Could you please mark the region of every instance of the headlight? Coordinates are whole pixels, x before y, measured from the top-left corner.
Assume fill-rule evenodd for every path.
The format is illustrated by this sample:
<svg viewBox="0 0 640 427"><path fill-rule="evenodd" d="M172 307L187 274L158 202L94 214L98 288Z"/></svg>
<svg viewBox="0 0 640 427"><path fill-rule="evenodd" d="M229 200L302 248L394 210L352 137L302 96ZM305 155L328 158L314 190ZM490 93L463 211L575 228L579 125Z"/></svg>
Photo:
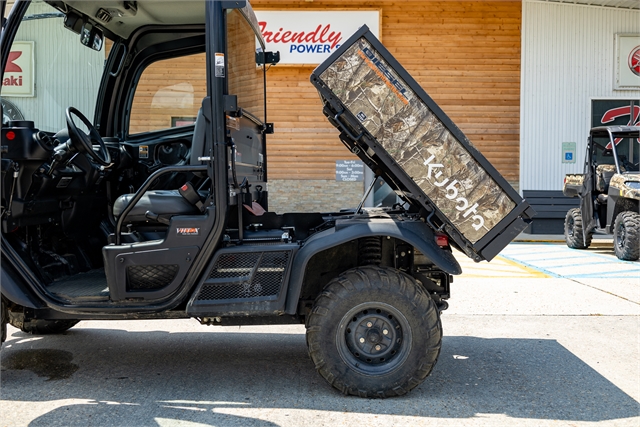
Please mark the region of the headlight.
<svg viewBox="0 0 640 427"><path fill-rule="evenodd" d="M628 187L632 189L639 190L640 190L640 182L634 181L626 181L625 184Z"/></svg>

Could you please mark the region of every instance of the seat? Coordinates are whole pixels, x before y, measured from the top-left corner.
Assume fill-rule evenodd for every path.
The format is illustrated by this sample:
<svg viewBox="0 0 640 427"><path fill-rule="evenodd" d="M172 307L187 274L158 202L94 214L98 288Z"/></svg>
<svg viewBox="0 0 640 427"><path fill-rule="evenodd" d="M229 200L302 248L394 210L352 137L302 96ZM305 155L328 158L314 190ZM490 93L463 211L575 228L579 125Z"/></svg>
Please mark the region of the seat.
<svg viewBox="0 0 640 427"><path fill-rule="evenodd" d="M200 213L200 209L188 201L180 194L178 190L151 190L146 192L129 213L126 218L128 222L144 222L150 219L145 215L149 211L163 218L168 218L175 215L188 215ZM205 145L205 120L201 108L196 117L189 161L189 165L200 165L203 163L198 158L203 156ZM113 214L116 219L124 211L135 194L124 194L117 198L113 207ZM199 192L200 198L206 198L207 194Z"/></svg>
<svg viewBox="0 0 640 427"><path fill-rule="evenodd" d="M616 173L616 169L615 165L607 164L601 164L596 167L596 190L600 192L607 193L608 191L609 184L614 174Z"/></svg>

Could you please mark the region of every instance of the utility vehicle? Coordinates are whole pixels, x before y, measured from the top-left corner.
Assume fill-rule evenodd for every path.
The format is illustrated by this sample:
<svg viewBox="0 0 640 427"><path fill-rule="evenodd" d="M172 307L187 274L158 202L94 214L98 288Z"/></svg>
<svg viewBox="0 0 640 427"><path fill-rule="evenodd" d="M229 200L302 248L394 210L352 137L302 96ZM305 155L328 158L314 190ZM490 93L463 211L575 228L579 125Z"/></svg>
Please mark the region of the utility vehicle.
<svg viewBox="0 0 640 427"><path fill-rule="evenodd" d="M446 308L453 275L462 273L450 247L456 247L476 261L490 260L527 226L532 210L365 27L348 39L310 76L323 101L317 106L338 129L345 146L391 186L403 202L387 209L365 209L361 206L336 212L278 214L269 209L267 139L274 130L266 116L266 66L278 63L276 52L267 52L254 13L247 1L17 1L2 30L2 69L7 83L32 84L27 75L16 77L16 69L35 63L35 86L24 88L25 97L9 97L25 118L2 123L2 340L8 323L28 333L61 333L81 320L114 319L196 318L205 325L306 324L308 349L317 369L328 382L346 394L381 397L404 394L422 382L437 362L442 336L440 312ZM167 81L167 70L183 70L183 82ZM4 85L3 93L20 89Z"/></svg>
<svg viewBox="0 0 640 427"><path fill-rule="evenodd" d="M637 260L640 255L640 177L639 168L640 146L640 127L634 126L610 126L591 128L588 141L583 174L566 174L563 190L564 195L570 197L580 197L580 207L571 209L567 213L565 220L565 239L568 246L577 249L584 249L590 246L594 232L598 231L613 235L615 255L621 260Z"/></svg>

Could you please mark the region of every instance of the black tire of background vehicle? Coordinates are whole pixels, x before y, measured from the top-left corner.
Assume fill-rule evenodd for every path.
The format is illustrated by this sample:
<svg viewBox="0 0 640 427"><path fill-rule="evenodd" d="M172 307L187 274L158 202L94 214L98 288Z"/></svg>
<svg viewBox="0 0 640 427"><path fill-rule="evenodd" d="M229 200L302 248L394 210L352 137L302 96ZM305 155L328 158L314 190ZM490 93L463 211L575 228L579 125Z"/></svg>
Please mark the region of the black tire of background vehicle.
<svg viewBox="0 0 640 427"><path fill-rule="evenodd" d="M628 210L617 215L614 225L614 248L616 256L621 260L634 261L640 257L640 214Z"/></svg>
<svg viewBox="0 0 640 427"><path fill-rule="evenodd" d="M442 337L442 327L438 311L434 302L414 278L396 270L379 267L360 267L345 272L328 283L324 290L317 298L307 321L307 343L310 356L320 374L334 387L343 393L364 397L382 398L405 394L423 382L435 366L440 352Z"/></svg>
<svg viewBox="0 0 640 427"><path fill-rule="evenodd" d="M585 249L590 246L592 239L592 232L587 234L587 241L584 240L583 231L583 226L580 208L572 208L567 213L565 219L564 235L567 246L574 249Z"/></svg>
<svg viewBox="0 0 640 427"><path fill-rule="evenodd" d="M6 339L7 329L7 325L8 319L7 310L4 299L1 299L0 304L0 309L1 331L1 337L0 346Z"/></svg>
<svg viewBox="0 0 640 427"><path fill-rule="evenodd" d="M77 324L80 320L56 320L32 319L17 325L11 324L24 332L36 335L51 335L63 333Z"/></svg>

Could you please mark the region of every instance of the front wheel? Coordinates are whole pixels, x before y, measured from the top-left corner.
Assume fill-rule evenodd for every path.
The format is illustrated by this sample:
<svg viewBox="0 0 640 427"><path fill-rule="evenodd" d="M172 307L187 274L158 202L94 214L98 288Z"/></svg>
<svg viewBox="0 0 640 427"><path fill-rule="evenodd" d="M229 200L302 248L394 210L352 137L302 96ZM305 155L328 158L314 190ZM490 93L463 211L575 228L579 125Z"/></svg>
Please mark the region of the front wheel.
<svg viewBox="0 0 640 427"><path fill-rule="evenodd" d="M24 320L24 318L16 316L17 317L9 317L9 322L15 327L26 333L37 335L48 335L61 334L79 323L79 320L58 320L32 319Z"/></svg>
<svg viewBox="0 0 640 427"><path fill-rule="evenodd" d="M362 267L347 271L330 282L316 300L307 323L307 342L310 355L319 373L334 387L344 393L364 397L386 397L405 394L423 382L435 366L441 347L442 329L438 311L434 302L412 277L396 270L373 267Z"/></svg>
<svg viewBox="0 0 640 427"><path fill-rule="evenodd" d="M583 224L581 212L579 208L572 208L567 213L565 219L565 224L564 235L567 246L574 249L585 249L590 246L592 238L592 233L587 233L586 242L583 233Z"/></svg>
<svg viewBox="0 0 640 427"><path fill-rule="evenodd" d="M617 215L614 225L614 248L616 256L622 260L634 261L640 257L640 214L634 212L626 211Z"/></svg>
<svg viewBox="0 0 640 427"><path fill-rule="evenodd" d="M1 299L0 304L0 308L1 330L1 338L0 345L6 340L7 330L7 321L8 323L7 308L4 299Z"/></svg>

